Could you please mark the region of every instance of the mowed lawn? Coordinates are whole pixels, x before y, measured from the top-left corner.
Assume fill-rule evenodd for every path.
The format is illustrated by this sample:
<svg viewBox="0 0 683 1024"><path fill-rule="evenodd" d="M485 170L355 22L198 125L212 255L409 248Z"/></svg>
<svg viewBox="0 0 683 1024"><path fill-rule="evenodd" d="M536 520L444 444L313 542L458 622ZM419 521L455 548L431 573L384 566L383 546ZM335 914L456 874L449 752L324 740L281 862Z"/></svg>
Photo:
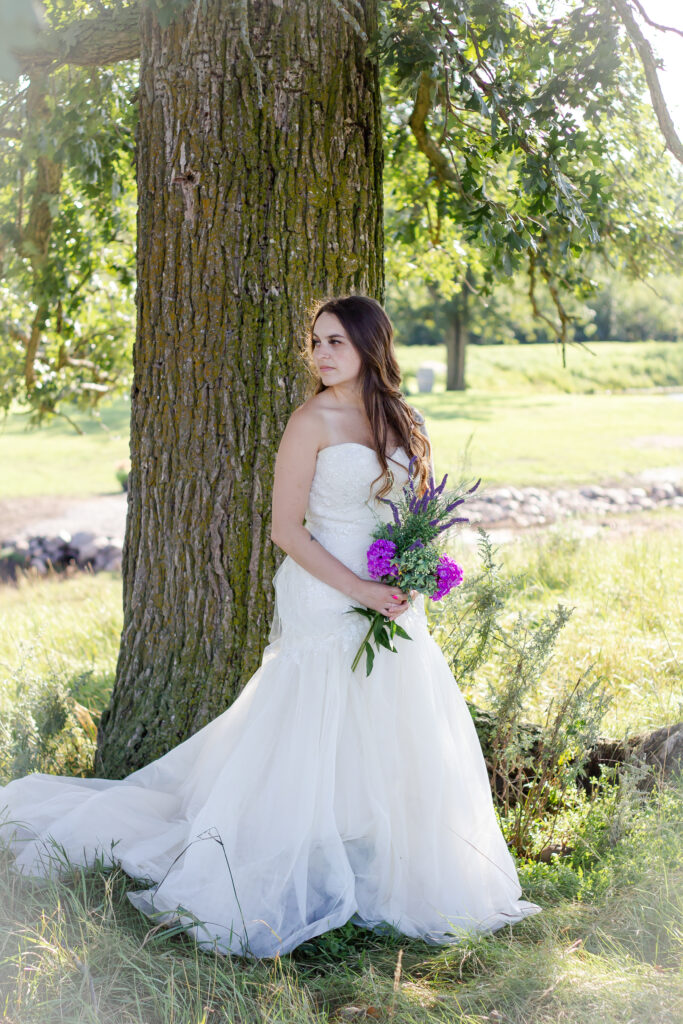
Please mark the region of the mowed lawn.
<svg viewBox="0 0 683 1024"><path fill-rule="evenodd" d="M445 362L444 346L397 348L410 401L424 412L434 446L436 474L466 472L482 478L484 484L509 483L518 485L597 482L621 479L647 468L683 465L683 345L664 343L612 343L591 346L596 355L569 349L567 370L562 369L559 353L554 345L472 346L468 353L468 389L463 392L445 392L443 371L437 373L434 392L417 394L414 373L423 362ZM68 413L84 432L81 436L63 419L38 430L27 429L26 416L16 412L0 423L0 465L4 498L46 495L83 497L119 491L115 467L129 455L129 403L123 398L101 408L99 421L70 409ZM680 393L630 393L624 388L681 387Z"/></svg>
<svg viewBox="0 0 683 1024"><path fill-rule="evenodd" d="M645 469L670 466L683 467L683 394L609 394L587 395L442 393L416 395L414 402L425 415L434 450L436 475L461 472L482 478L482 484L551 485L623 481Z"/></svg>

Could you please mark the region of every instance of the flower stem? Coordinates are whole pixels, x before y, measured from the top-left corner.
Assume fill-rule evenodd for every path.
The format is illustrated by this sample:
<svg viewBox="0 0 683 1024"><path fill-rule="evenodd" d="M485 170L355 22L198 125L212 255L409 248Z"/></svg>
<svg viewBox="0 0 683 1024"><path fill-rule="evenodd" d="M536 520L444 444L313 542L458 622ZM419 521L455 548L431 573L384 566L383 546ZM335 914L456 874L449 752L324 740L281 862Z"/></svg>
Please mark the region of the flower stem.
<svg viewBox="0 0 683 1024"><path fill-rule="evenodd" d="M370 626L363 639L352 664L352 672L355 671L364 649L366 643L371 635L372 635L376 619L380 617L380 613L376 613L371 622Z"/></svg>

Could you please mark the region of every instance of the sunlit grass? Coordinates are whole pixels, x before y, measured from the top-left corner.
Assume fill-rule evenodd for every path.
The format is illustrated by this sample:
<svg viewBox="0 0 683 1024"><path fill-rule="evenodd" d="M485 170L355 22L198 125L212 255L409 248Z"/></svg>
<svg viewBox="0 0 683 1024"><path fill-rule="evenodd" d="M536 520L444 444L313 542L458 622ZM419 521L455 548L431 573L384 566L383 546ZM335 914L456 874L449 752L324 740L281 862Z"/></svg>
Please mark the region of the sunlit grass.
<svg viewBox="0 0 683 1024"><path fill-rule="evenodd" d="M612 342L588 343L585 347L567 346L566 367L562 366L560 346L555 344L501 345L469 345L466 355L466 382L468 390L499 392L593 393L638 388L683 386L683 344L653 341L649 342ZM415 370L423 363L446 363L446 345L431 346L398 346L399 360L406 384L412 391L416 390ZM445 390L445 370L437 369L435 373L435 390Z"/></svg>
<svg viewBox="0 0 683 1024"><path fill-rule="evenodd" d="M591 346L597 355L569 349L567 370L563 370L554 345L472 346L469 352L468 389L464 392L445 392L443 374L437 375L436 390L430 394L416 394L413 373L423 361L445 362L445 347L399 347L398 358L412 392L409 400L425 413L435 450L437 473L459 470L468 444L472 471L486 482L529 484L568 481L583 482L615 477L652 467L683 464L683 403L677 395L608 394L604 391L660 384L683 386L683 346L670 343L613 343ZM119 493L115 466L128 457L129 402L122 398L101 408L99 423L72 409L68 412L85 433L81 437L62 419L40 430L26 430L26 417L16 413L0 423L0 459L4 498L41 495L82 496Z"/></svg>
<svg viewBox="0 0 683 1024"><path fill-rule="evenodd" d="M120 398L113 403L102 407L98 421L83 413L70 409L69 414L84 433L79 435L64 419L54 420L39 429L28 427L26 415L15 413L0 421L0 465L3 475L3 498L40 495L61 496L83 496L120 493L122 488L116 477L116 466L129 457L129 430L130 408L128 399Z"/></svg>
<svg viewBox="0 0 683 1024"><path fill-rule="evenodd" d="M652 467L683 466L683 404L679 395L585 394L553 395L444 392L415 396L411 401L424 413L435 453L435 471L440 477L445 471L456 476L463 470L483 479L481 484L548 485L580 484L584 482L618 480Z"/></svg>
<svg viewBox="0 0 683 1024"><path fill-rule="evenodd" d="M81 686L79 700L87 705L94 702L101 707L107 699L113 680L122 624L122 586L120 574L111 572L82 572L69 578L53 573L44 578L20 574L16 585L0 585L0 708L14 697L15 677L27 672L34 676L56 675L65 680L90 672L90 681Z"/></svg>
<svg viewBox="0 0 683 1024"><path fill-rule="evenodd" d="M683 715L683 512L670 510L656 515L657 528L629 533L605 527L599 535L581 536L570 523L561 523L551 529L524 534L499 547L497 558L507 574L522 574L510 612L511 620L520 610L536 618L560 602L575 609L569 621L560 634L550 668L545 673L536 704L529 707L530 718L549 701L556 679L575 679L592 664L594 673L604 675L604 685L613 699L605 721L605 731L615 736L677 722ZM476 571L477 552L461 538L455 538L450 550L468 572ZM496 668L493 662L480 669L476 691L467 695L480 700Z"/></svg>

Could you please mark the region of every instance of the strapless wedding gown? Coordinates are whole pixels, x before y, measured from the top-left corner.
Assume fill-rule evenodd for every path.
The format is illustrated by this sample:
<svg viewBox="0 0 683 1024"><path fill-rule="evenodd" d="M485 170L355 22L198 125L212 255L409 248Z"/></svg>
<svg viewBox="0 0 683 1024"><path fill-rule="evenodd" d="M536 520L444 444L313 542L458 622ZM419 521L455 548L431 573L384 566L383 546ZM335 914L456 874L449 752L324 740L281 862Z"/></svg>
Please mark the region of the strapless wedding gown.
<svg viewBox="0 0 683 1024"><path fill-rule="evenodd" d="M471 716L441 650L428 631L422 596L398 618L412 639L395 638L398 654L381 648L367 678L364 657L353 674L350 665L368 624L362 616L344 614L353 602L286 556L274 576L276 608L261 665L230 708L168 753L120 781L31 774L0 789L0 838L8 838L20 872L40 876L61 874L64 854L74 864L116 863L146 886L128 894L133 904L155 921L184 924L202 948L262 957L286 953L304 941L349 921L378 930L392 925L402 933L440 944L455 942L467 932L491 932L542 909L521 898L516 867L496 821L486 767ZM391 514L370 488L381 469L373 449L348 441L319 451L305 522L315 539L360 576L368 580L366 552L376 521ZM394 498L408 478L408 456L401 447L393 453Z"/></svg>

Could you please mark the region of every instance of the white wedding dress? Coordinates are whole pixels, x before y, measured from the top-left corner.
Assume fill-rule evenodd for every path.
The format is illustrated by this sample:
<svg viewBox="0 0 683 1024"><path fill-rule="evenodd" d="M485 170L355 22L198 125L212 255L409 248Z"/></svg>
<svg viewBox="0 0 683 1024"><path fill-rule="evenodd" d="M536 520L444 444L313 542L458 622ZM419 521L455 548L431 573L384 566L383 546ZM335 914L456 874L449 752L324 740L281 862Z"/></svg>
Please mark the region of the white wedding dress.
<svg viewBox="0 0 683 1024"><path fill-rule="evenodd" d="M422 596L398 619L412 639L395 638L398 654L381 648L367 678L364 655L353 674L350 664L368 625L364 616L344 612L354 603L286 556L274 577L276 609L262 663L232 706L184 742L121 781L30 774L0 789L0 837L8 838L19 870L32 876L58 875L64 868L64 854L74 864L117 863L147 887L128 894L133 904L155 921L184 924L202 948L262 957L284 954L306 940L351 920L369 928L394 928L436 944L454 942L466 932L490 932L542 909L522 899L515 865L496 821L487 771L470 713L441 651L428 631ZM389 519L390 507L376 500L369 486L381 470L373 449L347 441L319 451L305 522L313 537L360 576L368 580L366 553L377 518ZM407 480L408 456L401 447L393 453L394 498Z"/></svg>

